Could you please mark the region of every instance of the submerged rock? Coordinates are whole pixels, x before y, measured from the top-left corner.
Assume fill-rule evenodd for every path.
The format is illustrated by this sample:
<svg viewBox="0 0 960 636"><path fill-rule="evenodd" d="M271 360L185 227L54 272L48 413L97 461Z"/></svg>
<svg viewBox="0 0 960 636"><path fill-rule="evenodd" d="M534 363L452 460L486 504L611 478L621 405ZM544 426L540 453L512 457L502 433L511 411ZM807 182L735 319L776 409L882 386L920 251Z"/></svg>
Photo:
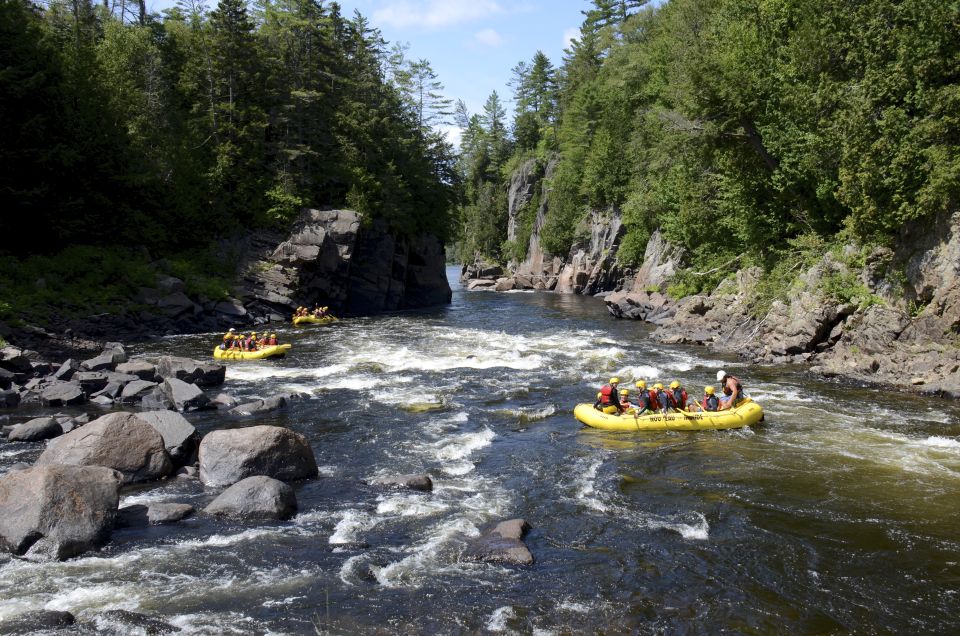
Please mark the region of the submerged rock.
<svg viewBox="0 0 960 636"><path fill-rule="evenodd" d="M97 615L93 620L95 633L103 635L110 635L127 636L134 633L139 633L151 636L181 632L180 628L166 622L160 618L126 610L109 610Z"/></svg>
<svg viewBox="0 0 960 636"><path fill-rule="evenodd" d="M60 629L74 625L75 617L71 612L50 610L33 610L13 617L0 622L0 634L9 635L25 635Z"/></svg>
<svg viewBox="0 0 960 636"><path fill-rule="evenodd" d="M374 478L368 481L369 485L409 489L426 492L432 491L433 487L433 482L429 475L425 474L405 474Z"/></svg>
<svg viewBox="0 0 960 636"><path fill-rule="evenodd" d="M522 540L531 527L524 519L511 519L500 523L470 541L463 555L464 559L468 560L519 565L530 565L534 564L534 558Z"/></svg>
<svg viewBox="0 0 960 636"><path fill-rule="evenodd" d="M176 503L153 503L149 505L136 504L120 508L117 513L115 524L116 528L141 527L178 522L194 513L195 509L193 505Z"/></svg>

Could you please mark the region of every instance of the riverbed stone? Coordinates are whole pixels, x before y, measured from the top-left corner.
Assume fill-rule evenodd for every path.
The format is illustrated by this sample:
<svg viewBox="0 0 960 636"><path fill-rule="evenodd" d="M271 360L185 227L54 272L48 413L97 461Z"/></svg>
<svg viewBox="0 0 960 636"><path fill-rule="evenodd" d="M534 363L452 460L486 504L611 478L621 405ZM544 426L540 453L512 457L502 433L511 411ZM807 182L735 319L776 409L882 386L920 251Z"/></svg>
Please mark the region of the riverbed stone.
<svg viewBox="0 0 960 636"><path fill-rule="evenodd" d="M80 362L74 359L68 359L63 362L53 374L54 378L58 380L65 381L71 380L73 376L80 368Z"/></svg>
<svg viewBox="0 0 960 636"><path fill-rule="evenodd" d="M179 411L193 411L211 407L209 398L197 385L188 383L171 377L172 378L166 378L161 386L163 392L170 400L173 404L175 409Z"/></svg>
<svg viewBox="0 0 960 636"><path fill-rule="evenodd" d="M501 522L484 532L480 536L469 541L463 556L466 560L529 566L534 563L534 558L522 540L531 527L529 523L522 519L512 519Z"/></svg>
<svg viewBox="0 0 960 636"><path fill-rule="evenodd" d="M126 374L137 376L139 379L153 382L157 382L159 376L156 365L143 360L133 360L116 365L116 372Z"/></svg>
<svg viewBox="0 0 960 636"><path fill-rule="evenodd" d="M117 508L122 477L116 470L98 466L40 465L26 470L9 473L0 478L0 546L12 553L42 560L49 559L63 560L99 546L109 538Z"/></svg>
<svg viewBox="0 0 960 636"><path fill-rule="evenodd" d="M293 488L284 482L265 476L252 476L238 482L229 487L204 509L207 514L246 519L288 519L297 512L297 502Z"/></svg>
<svg viewBox="0 0 960 636"><path fill-rule="evenodd" d="M172 378L202 387L212 387L224 384L226 367L223 365L207 363L187 358L170 356L163 356L158 361L157 370L160 376L166 379Z"/></svg>
<svg viewBox="0 0 960 636"><path fill-rule="evenodd" d="M172 400L164 391L162 385L158 385L142 398L141 403L141 408L148 410L177 410Z"/></svg>
<svg viewBox="0 0 960 636"><path fill-rule="evenodd" d="M120 395L120 399L121 403L139 402L159 384L151 381L137 379L124 386Z"/></svg>
<svg viewBox="0 0 960 636"><path fill-rule="evenodd" d="M157 636L165 634L177 633L182 630L159 617L131 611L117 609L103 612L94 616L91 627L93 632L105 636L126 636L130 634L145 634L151 636Z"/></svg>
<svg viewBox="0 0 960 636"><path fill-rule="evenodd" d="M86 402L87 397L80 385L70 382L54 382L43 387L40 391L39 398L42 404L53 407L77 405Z"/></svg>
<svg viewBox="0 0 960 636"><path fill-rule="evenodd" d="M83 371L75 373L71 381L79 384L88 395L92 395L97 392L105 388L110 381L107 373L100 371Z"/></svg>
<svg viewBox="0 0 960 636"><path fill-rule="evenodd" d="M64 431L60 423L52 417L36 418L15 426L8 436L8 441L34 442L53 438L62 435Z"/></svg>
<svg viewBox="0 0 960 636"><path fill-rule="evenodd" d="M303 435L282 427L260 425L244 428L213 431L205 436L201 442L199 452L200 478L204 484L212 486L225 486L233 484L249 476L262 475L286 481L317 477L318 467L311 447Z"/></svg>
<svg viewBox="0 0 960 636"><path fill-rule="evenodd" d="M141 411L135 415L146 422L161 435L166 449L175 465L180 466L193 460L199 441L199 435L193 425L182 414L168 410Z"/></svg>
<svg viewBox="0 0 960 636"><path fill-rule="evenodd" d="M56 631L74 625L75 619L74 615L67 611L45 610L31 610L0 622L0 634L12 636L27 635L42 632Z"/></svg>
<svg viewBox="0 0 960 636"><path fill-rule="evenodd" d="M0 390L0 408L12 408L17 406L20 404L21 398L19 392L13 389L7 389L5 390Z"/></svg>
<svg viewBox="0 0 960 636"><path fill-rule="evenodd" d="M425 492L429 492L433 490L433 482L429 475L425 474L404 474L379 477L370 479L368 483L372 485L415 490Z"/></svg>
<svg viewBox="0 0 960 636"><path fill-rule="evenodd" d="M7 346L0 349L0 367L7 369L15 373L32 373L32 366L28 351L26 350L11 346Z"/></svg>
<svg viewBox="0 0 960 636"><path fill-rule="evenodd" d="M259 415L283 408L287 405L287 396L273 396L269 398L256 400L236 406L229 411L230 414L244 416Z"/></svg>
<svg viewBox="0 0 960 636"><path fill-rule="evenodd" d="M76 430L51 441L37 460L37 465L61 464L87 466L105 466L119 471L125 483L131 483L156 480L170 473L173 466L164 446L163 438L151 425L131 413L116 412L105 415Z"/></svg>
<svg viewBox="0 0 960 636"><path fill-rule="evenodd" d="M0 390L5 390L10 388L14 382L15 377L15 373L1 367L0 368Z"/></svg>
<svg viewBox="0 0 960 636"><path fill-rule="evenodd" d="M115 522L115 528L133 528L164 524L175 523L195 513L195 507L189 504L173 503L152 503L148 505L136 504L122 507L118 510Z"/></svg>

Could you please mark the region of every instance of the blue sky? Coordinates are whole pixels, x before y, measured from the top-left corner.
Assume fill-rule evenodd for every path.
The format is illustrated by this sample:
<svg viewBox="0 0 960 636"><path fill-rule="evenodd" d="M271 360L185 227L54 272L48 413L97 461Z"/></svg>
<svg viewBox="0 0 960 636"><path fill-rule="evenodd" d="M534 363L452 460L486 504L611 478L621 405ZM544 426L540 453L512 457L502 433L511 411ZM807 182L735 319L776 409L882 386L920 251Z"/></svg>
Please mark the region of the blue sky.
<svg viewBox="0 0 960 636"><path fill-rule="evenodd" d="M495 89L506 102L512 94L507 85L511 70L521 59L529 62L538 49L543 51L556 67L560 65L563 50L578 32L583 19L582 11L590 7L588 0L340 0L344 15L352 15L355 8L370 19L372 25L379 28L387 41L409 43L408 59L427 58L444 85L446 96L464 101L471 113L479 112L488 95ZM148 7L156 11L173 4L173 0L148 0ZM212 10L216 0L207 0Z"/></svg>

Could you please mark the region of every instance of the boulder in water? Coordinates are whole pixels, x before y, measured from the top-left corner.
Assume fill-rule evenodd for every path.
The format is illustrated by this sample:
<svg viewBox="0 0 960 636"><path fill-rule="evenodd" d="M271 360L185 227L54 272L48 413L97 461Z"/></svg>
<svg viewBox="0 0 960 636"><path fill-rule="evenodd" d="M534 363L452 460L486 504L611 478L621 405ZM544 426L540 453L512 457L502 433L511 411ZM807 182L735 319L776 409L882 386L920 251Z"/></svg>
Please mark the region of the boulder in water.
<svg viewBox="0 0 960 636"><path fill-rule="evenodd" d="M94 616L94 632L98 634L111 635L146 634L151 636L181 632L180 628L165 622L161 618L127 610L109 610Z"/></svg>
<svg viewBox="0 0 960 636"><path fill-rule="evenodd" d="M120 401L125 403L132 402L141 402L145 396L151 393L154 387L158 386L157 383L145 380L135 379L124 386L120 395Z"/></svg>
<svg viewBox="0 0 960 636"><path fill-rule="evenodd" d="M534 564L534 558L522 540L531 527L524 519L512 519L499 523L476 538L470 541L464 553L463 557L467 560L518 565L530 565Z"/></svg>
<svg viewBox="0 0 960 636"><path fill-rule="evenodd" d="M53 438L62 435L64 431L61 424L55 419L51 417L43 417L33 419L18 425L13 428L8 435L8 441L19 441L28 442L39 441Z"/></svg>
<svg viewBox="0 0 960 636"><path fill-rule="evenodd" d="M175 464L182 466L192 460L198 446L199 436L194 426L181 414L167 410L146 411L135 414L138 418L146 422L156 430L162 437L166 450Z"/></svg>
<svg viewBox="0 0 960 636"><path fill-rule="evenodd" d="M157 371L165 379L174 378L190 384L195 384L202 387L211 387L223 384L225 377L226 366L222 365L207 363L181 357L163 356L158 360Z"/></svg>
<svg viewBox="0 0 960 636"><path fill-rule="evenodd" d="M207 506L204 512L214 515L246 519L288 519L297 512L297 503L295 494L291 486L279 480L264 476L252 476L238 482L229 487Z"/></svg>
<svg viewBox="0 0 960 636"><path fill-rule="evenodd" d="M205 436L201 442L199 450L200 478L204 484L212 486L228 486L253 475L262 475L284 480L299 480L317 476L318 468L312 449L303 435L282 427L261 425L244 428L213 431Z"/></svg>
<svg viewBox="0 0 960 636"><path fill-rule="evenodd" d="M210 408L210 400L197 385L184 382L175 378L166 378L162 386L163 391L178 411L193 411L206 408Z"/></svg>
<svg viewBox="0 0 960 636"><path fill-rule="evenodd" d="M37 465L63 464L85 466L103 466L117 470L122 474L124 483L142 482L158 479L170 473L172 469L172 463L165 449L163 438L153 427L132 413L110 413L50 442L37 461Z"/></svg>
<svg viewBox="0 0 960 636"><path fill-rule="evenodd" d="M75 405L84 403L87 399L86 395L79 384L64 382L55 382L44 387L40 390L40 400L44 405L54 407Z"/></svg>
<svg viewBox="0 0 960 636"><path fill-rule="evenodd" d="M75 622L75 616L69 612L50 610L33 610L15 616L0 622L0 634L13 636L34 634L40 632L56 631L66 627L72 626Z"/></svg>
<svg viewBox="0 0 960 636"><path fill-rule="evenodd" d="M425 474L405 474L374 478L367 482L372 485L414 490L425 492L430 492L433 488L433 483L429 475Z"/></svg>
<svg viewBox="0 0 960 636"><path fill-rule="evenodd" d="M117 471L97 466L42 465L0 476L0 546L13 553L39 559L65 559L97 547L108 539L113 525L119 499L119 489L122 477Z"/></svg>
<svg viewBox="0 0 960 636"><path fill-rule="evenodd" d="M138 527L145 527L149 525L157 525L177 522L193 514L196 510L192 505L176 503L153 503L149 505L135 504L118 509L115 525L117 528Z"/></svg>
<svg viewBox="0 0 960 636"><path fill-rule="evenodd" d="M229 411L230 414L243 416L258 415L280 409L287 405L287 398L284 396L275 396L265 399L260 399L240 405L236 406Z"/></svg>
<svg viewBox="0 0 960 636"><path fill-rule="evenodd" d="M140 379L153 382L158 382L159 376L156 365L147 362L142 360L133 360L117 365L116 370L119 373L134 375Z"/></svg>

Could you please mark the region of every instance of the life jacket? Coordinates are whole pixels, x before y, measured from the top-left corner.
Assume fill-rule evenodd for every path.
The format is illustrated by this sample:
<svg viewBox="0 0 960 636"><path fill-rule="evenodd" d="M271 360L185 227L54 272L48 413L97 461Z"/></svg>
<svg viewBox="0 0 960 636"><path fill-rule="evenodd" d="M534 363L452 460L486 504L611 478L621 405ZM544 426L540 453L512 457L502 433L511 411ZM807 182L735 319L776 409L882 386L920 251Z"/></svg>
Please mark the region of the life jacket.
<svg viewBox="0 0 960 636"><path fill-rule="evenodd" d="M685 389L681 388L677 390L672 391L667 394L673 408L678 409L684 409L687 403L688 395ZM677 394L679 391L679 397Z"/></svg>
<svg viewBox="0 0 960 636"><path fill-rule="evenodd" d="M738 401L743 398L743 387L739 379L733 376L727 376L723 386L723 391L725 395L730 396L732 395L734 400ZM734 391L729 388L729 383L732 379L736 388L735 395Z"/></svg>
<svg viewBox="0 0 960 636"><path fill-rule="evenodd" d="M250 336L245 342L245 350L250 351L256 350L256 340Z"/></svg>
<svg viewBox="0 0 960 636"><path fill-rule="evenodd" d="M660 410L661 406L655 389L650 389L648 393L649 401L649 408L652 410Z"/></svg>
<svg viewBox="0 0 960 636"><path fill-rule="evenodd" d="M607 384L600 388L599 398L600 404L605 405L609 405L614 404L612 397L614 390L612 386Z"/></svg>
<svg viewBox="0 0 960 636"><path fill-rule="evenodd" d="M637 402L638 401L637 407L641 410L648 409L650 408L650 399L649 395L646 391L642 390L638 392Z"/></svg>
<svg viewBox="0 0 960 636"><path fill-rule="evenodd" d="M705 395L701 403L701 406L704 411L717 411L719 407L719 398L715 395Z"/></svg>
<svg viewBox="0 0 960 636"><path fill-rule="evenodd" d="M278 342L277 338L273 337L271 337L270 339L269 337L267 344L270 346L275 346L279 343Z"/></svg>

